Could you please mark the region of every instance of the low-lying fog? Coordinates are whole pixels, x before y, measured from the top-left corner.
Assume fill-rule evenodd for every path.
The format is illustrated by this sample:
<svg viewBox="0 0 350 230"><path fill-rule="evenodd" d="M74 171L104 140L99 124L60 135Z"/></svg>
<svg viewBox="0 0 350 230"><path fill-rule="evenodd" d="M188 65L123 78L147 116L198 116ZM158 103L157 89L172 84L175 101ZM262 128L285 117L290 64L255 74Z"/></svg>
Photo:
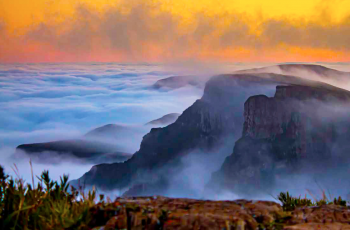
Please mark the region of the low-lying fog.
<svg viewBox="0 0 350 230"><path fill-rule="evenodd" d="M190 86L171 91L150 89L157 80L173 76L195 74L195 68L181 64L181 65L124 64L108 63L90 63L88 64L0 64L0 164L4 166L7 173L14 175L11 166L16 163L22 176L28 181L30 179L29 158L12 158L17 145L80 138L90 130L108 124L119 124L133 127L138 133L129 138L123 136L121 143L117 143L132 153L138 150L143 135L152 128L143 124L171 113L180 113L202 96L203 89ZM79 177L91 168L92 163L79 164L74 160L66 159L60 163L50 164L33 162L34 171L37 175L44 169L49 169L53 178L58 179L61 174L65 173L69 174L71 179ZM196 65L198 76L205 79L219 71L217 66L204 69L204 65ZM233 65L233 69L240 68L240 65Z"/></svg>
<svg viewBox="0 0 350 230"><path fill-rule="evenodd" d="M184 87L174 90L155 90L150 87L158 80L172 76L195 75L206 81L209 77L216 74L229 73L239 70L273 65L273 63L257 64L244 64L240 63L220 65L191 64L187 65L166 65L99 63L92 63L88 64L0 64L0 163L10 175L15 175L11 167L15 163L19 170L20 175L27 181L31 181L29 157L13 157L16 146L23 144L36 143L80 138L92 129L108 124L117 124L133 128L136 132L135 136L127 137L123 136L119 138L115 144L122 147L131 154L138 150L143 135L147 133L151 127L145 126L146 123L170 113L181 113L203 95L203 88L191 86ZM75 179L81 176L91 168L93 164L66 157L59 162L49 162L33 160L33 168L35 176L48 169L53 179L57 179L64 173L70 175L70 179ZM350 70L349 65L341 64L329 64L325 66L341 70ZM194 178L188 178L188 183L200 183L194 172L195 168L188 168L186 173L193 174ZM224 198L238 198L231 194L227 194ZM227 155L232 153L231 149Z"/></svg>

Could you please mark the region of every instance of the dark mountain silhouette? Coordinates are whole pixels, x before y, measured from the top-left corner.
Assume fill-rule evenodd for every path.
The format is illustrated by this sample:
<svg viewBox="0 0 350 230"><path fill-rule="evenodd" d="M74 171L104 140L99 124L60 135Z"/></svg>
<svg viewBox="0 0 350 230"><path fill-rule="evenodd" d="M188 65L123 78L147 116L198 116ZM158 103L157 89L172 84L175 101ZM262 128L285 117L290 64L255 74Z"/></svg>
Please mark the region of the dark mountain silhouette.
<svg viewBox="0 0 350 230"><path fill-rule="evenodd" d="M34 155L43 157L43 154L49 155L49 153L59 155L71 156L82 160L86 160L97 164L101 163L122 162L130 158L131 154L126 153L120 146L122 143L117 146L110 143L114 143L118 144L118 140L122 141L126 138L132 139L140 133L135 127L118 125L116 124L108 124L101 127L95 128L84 135L81 139L71 140L64 140L42 143L38 143L19 145L16 149L17 153L21 151L27 154L34 156ZM152 126L159 125L161 126L169 124L176 120L179 114L172 113L164 116L156 120L146 123ZM48 160L50 159L44 158Z"/></svg>
<svg viewBox="0 0 350 230"><path fill-rule="evenodd" d="M109 145L104 143L82 140L67 140L51 142L43 143L26 144L20 145L16 148L16 154L20 154L22 151L29 155L36 156L40 157L46 160L50 160L49 158L54 154L65 156L69 156L77 158L83 160L91 162L122 162L130 158L131 154L119 152L117 146Z"/></svg>

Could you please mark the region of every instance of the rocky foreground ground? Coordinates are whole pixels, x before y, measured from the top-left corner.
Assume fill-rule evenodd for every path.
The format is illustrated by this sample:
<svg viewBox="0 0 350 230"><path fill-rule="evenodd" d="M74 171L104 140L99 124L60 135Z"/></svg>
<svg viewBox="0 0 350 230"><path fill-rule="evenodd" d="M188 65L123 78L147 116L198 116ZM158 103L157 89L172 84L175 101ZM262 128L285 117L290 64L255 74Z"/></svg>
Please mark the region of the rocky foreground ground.
<svg viewBox="0 0 350 230"><path fill-rule="evenodd" d="M350 229L350 208L334 205L327 205L316 207L308 207L298 208L293 211L289 212L284 211L280 204L268 201L250 201L246 200L226 201L209 201L189 199L176 199L161 197L118 198L115 202L108 204L101 203L91 209L92 217L95 221L94 226L103 226L95 229L107 230L116 229L144 229L148 230L161 229L166 230L179 229L183 230L190 229L218 229L222 230L237 229Z"/></svg>

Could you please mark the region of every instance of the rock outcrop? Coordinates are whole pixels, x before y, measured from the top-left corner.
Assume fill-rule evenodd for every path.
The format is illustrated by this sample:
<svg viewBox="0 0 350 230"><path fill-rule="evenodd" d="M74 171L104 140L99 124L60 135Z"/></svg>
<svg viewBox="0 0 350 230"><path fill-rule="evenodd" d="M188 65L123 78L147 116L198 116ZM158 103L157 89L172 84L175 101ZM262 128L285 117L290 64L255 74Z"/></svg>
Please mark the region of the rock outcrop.
<svg viewBox="0 0 350 230"><path fill-rule="evenodd" d="M139 229L152 230L159 229L170 230L181 229L185 230L196 229L220 230L225 229L245 229L249 230L260 229L325 229L333 229L338 230L345 229L349 229L350 213L349 207L334 205L325 205L314 207L301 207L286 213L278 203L267 201L236 200L232 201L216 201L185 199L178 199L156 196L140 197L118 198L111 204L99 203L90 209L92 221L90 225L108 230L121 229Z"/></svg>
<svg viewBox="0 0 350 230"><path fill-rule="evenodd" d="M241 194L257 193L263 191L270 191L274 186L275 178L296 173L304 166L312 172L320 171L333 168L329 165L334 160L334 156L346 158L347 151L343 151L333 148L337 145L346 145L349 134L350 121L342 122L342 114L337 114L334 107L350 105L350 92L336 88L293 85L288 86L277 86L274 97L268 97L264 95L251 96L244 104L244 121L242 137L236 142L232 156L227 157L220 170L214 173L209 186Z"/></svg>

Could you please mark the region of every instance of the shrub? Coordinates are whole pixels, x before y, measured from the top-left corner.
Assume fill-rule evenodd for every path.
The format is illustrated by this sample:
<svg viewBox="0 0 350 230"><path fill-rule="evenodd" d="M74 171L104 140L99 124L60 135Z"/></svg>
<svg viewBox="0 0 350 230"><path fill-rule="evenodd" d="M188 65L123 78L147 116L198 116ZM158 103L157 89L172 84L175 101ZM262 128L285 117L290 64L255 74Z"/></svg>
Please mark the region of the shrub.
<svg viewBox="0 0 350 230"><path fill-rule="evenodd" d="M311 200L306 198L306 195L305 198L301 198L300 196L297 198L290 196L288 191L285 193L281 192L278 197L278 199L282 204L284 210L287 211L291 211L298 207L313 206L314 204Z"/></svg>
<svg viewBox="0 0 350 230"><path fill-rule="evenodd" d="M310 199L305 198L301 198L300 195L298 198L290 196L288 192L284 193L282 191L278 197L278 200L282 203L283 209L286 211L293 211L294 209L299 207L314 206L328 205L333 204L337 205L346 206L347 202L340 197L336 198L335 197L333 201L329 201L324 191L322 194L322 199L318 199L314 198L315 202L314 202Z"/></svg>
<svg viewBox="0 0 350 230"><path fill-rule="evenodd" d="M84 192L79 192L72 187L70 192L68 192L69 187L68 180L68 176L64 175L60 178L60 181L52 181L48 171L44 171L38 179L40 179L36 186L33 179L33 184L27 184L20 178L14 179L6 175L0 165L0 229L82 229L87 228L90 220L90 214L89 210L95 203L96 194L94 190L85 195ZM80 195L81 199L78 199Z"/></svg>

